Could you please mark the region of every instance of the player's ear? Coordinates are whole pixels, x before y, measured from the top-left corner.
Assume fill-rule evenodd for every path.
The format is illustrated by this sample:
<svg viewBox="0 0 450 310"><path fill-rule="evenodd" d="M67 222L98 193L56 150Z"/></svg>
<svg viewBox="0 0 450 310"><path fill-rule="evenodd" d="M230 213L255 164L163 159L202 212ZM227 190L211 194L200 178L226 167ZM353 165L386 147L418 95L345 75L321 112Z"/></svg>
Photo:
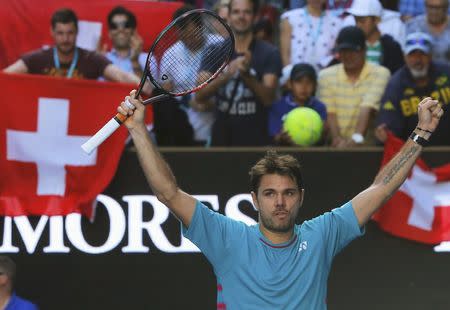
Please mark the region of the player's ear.
<svg viewBox="0 0 450 310"><path fill-rule="evenodd" d="M304 195L305 193L304 189L299 189L300 193L300 197L299 206L301 207L303 203L304 199Z"/></svg>
<svg viewBox="0 0 450 310"><path fill-rule="evenodd" d="M256 211L259 211L259 207L257 198L257 194L253 191L251 193L253 204L254 207Z"/></svg>

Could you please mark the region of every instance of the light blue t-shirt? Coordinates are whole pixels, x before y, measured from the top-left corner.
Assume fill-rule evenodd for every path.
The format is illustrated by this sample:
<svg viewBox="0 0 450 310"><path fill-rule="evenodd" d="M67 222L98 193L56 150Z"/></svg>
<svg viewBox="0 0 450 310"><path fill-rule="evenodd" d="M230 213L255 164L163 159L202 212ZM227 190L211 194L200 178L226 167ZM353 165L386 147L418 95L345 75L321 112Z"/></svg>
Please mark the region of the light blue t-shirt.
<svg viewBox="0 0 450 310"><path fill-rule="evenodd" d="M198 201L189 229L183 228L183 234L199 248L211 263L217 278L218 294L217 298L218 308L235 309L326 309L327 281L333 258L341 250L351 241L365 232L359 226L351 202L295 227L294 235L290 241L282 244L273 244L260 232L259 225L248 226L244 223L233 220L209 209Z"/></svg>
<svg viewBox="0 0 450 310"><path fill-rule="evenodd" d="M131 60L129 57L125 58L118 56L117 52L114 49L107 53L106 52L106 56L113 64L117 66L125 72L134 73L134 72ZM140 65L142 70L144 70L146 61L147 55L146 53L141 53L138 57L138 62Z"/></svg>

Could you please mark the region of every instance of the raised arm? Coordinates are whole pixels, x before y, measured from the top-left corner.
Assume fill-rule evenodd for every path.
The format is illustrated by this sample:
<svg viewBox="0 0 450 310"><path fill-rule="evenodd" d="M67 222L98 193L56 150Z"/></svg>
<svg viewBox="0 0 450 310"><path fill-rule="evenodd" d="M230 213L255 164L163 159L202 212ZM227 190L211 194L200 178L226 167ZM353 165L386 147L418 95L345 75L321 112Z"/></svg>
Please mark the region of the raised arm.
<svg viewBox="0 0 450 310"><path fill-rule="evenodd" d="M134 89L121 105L118 108L118 112L129 117L124 123L128 129L135 145L140 163L147 180L153 192L159 200L170 209L187 228L190 223L195 210L196 202L195 198L181 190L178 186L175 178L169 166L150 139L147 129L144 123L145 107L140 100L134 99ZM127 99L136 109L131 109L126 103Z"/></svg>
<svg viewBox="0 0 450 310"><path fill-rule="evenodd" d="M409 138L401 149L394 158L389 161L377 175L372 185L352 199L352 203L359 225L363 226L380 207L390 198L406 179L417 158L419 157L423 147L418 143ZM430 98L426 98L420 102L418 109L418 124L414 132L423 139L428 140L431 134L428 132L433 132L436 128L443 113L444 113L437 101Z"/></svg>

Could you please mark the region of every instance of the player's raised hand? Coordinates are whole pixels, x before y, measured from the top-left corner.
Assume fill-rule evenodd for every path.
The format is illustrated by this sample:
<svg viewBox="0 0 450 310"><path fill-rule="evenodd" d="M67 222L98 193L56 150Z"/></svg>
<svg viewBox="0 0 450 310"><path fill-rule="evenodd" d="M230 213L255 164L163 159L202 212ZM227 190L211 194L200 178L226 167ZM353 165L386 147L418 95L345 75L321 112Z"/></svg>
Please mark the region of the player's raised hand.
<svg viewBox="0 0 450 310"><path fill-rule="evenodd" d="M444 112L441 106L438 101L431 98L427 97L420 102L418 106L418 127L422 129L431 133L435 130L439 123L439 121L442 116Z"/></svg>
<svg viewBox="0 0 450 310"><path fill-rule="evenodd" d="M131 90L130 95L125 97L124 101L118 106L117 111L124 116L128 117L124 123L124 124L129 130L141 125L144 125L145 113L145 107L142 102L142 98L135 99L136 90Z"/></svg>

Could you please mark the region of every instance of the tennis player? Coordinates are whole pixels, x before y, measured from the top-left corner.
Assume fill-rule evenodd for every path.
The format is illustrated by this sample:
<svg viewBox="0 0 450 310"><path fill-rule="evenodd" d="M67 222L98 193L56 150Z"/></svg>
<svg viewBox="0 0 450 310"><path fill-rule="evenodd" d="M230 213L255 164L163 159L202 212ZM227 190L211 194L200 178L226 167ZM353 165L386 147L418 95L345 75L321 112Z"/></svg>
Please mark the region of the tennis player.
<svg viewBox="0 0 450 310"><path fill-rule="evenodd" d="M304 191L299 163L291 155L279 155L271 150L250 169L251 189L254 206L259 212L259 224L249 226L212 211L200 202L180 189L171 170L149 138L144 122L144 107L141 101L135 99L133 90L118 108L118 112L130 116L125 123L135 144L140 162L150 186L157 198L171 210L183 224L183 234L197 245L213 266L218 282L217 309L326 309L327 280L333 259L350 241L363 234L365 225L374 213L398 188L404 181L438 123L443 111L437 101L427 98L418 105L418 125L397 155L381 170L370 186L344 205L300 225L295 225L295 220L303 201Z"/></svg>

